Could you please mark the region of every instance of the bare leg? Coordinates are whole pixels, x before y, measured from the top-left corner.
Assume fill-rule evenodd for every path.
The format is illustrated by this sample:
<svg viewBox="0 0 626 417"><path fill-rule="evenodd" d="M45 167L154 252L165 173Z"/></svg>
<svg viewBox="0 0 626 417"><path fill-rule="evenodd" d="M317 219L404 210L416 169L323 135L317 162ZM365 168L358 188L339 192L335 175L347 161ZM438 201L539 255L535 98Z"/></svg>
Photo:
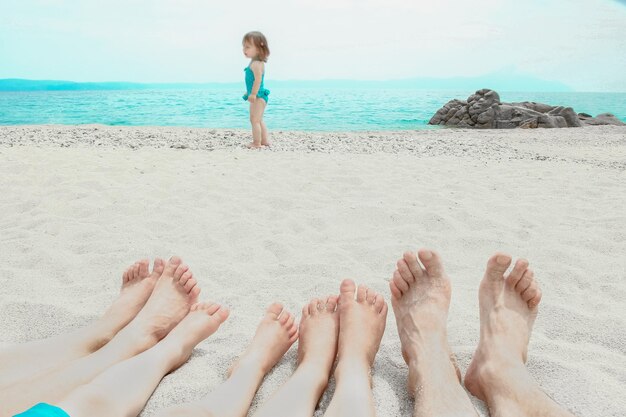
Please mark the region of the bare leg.
<svg viewBox="0 0 626 417"><path fill-rule="evenodd" d="M266 104L264 100L257 98L255 102L250 104L250 121L251 123L253 140L252 143L248 144L247 147L252 148L260 148L262 141L262 120L263 114Z"/></svg>
<svg viewBox="0 0 626 417"><path fill-rule="evenodd" d="M541 297L541 292L527 261L522 259L518 260L510 274L504 278L505 272L511 263L511 256L503 254L495 254L488 262L486 272L480 285L479 298L481 327L479 344L465 378L465 385L473 394L487 403L492 416L527 416L532 417L547 416L564 417L573 415L558 405L543 392L529 374L525 366L527 347Z"/></svg>
<svg viewBox="0 0 626 417"><path fill-rule="evenodd" d="M228 317L228 311L217 304L211 303L202 303L193 305L188 315L160 342L153 347L134 357L118 363L101 374L91 382L76 389L57 405L73 417L122 417L138 415L163 376L185 363L198 343L213 334Z"/></svg>
<svg viewBox="0 0 626 417"><path fill-rule="evenodd" d="M451 283L445 272L439 255L433 251L422 249L417 253L422 266L414 253L408 252L397 263L397 268L390 283L392 303L402 347L402 354L409 367L408 390L415 399L414 417L438 416L474 416L478 415L460 382L460 372L456 366L447 338L446 324L451 294Z"/></svg>
<svg viewBox="0 0 626 417"><path fill-rule="evenodd" d="M330 296L324 301L315 299L303 308L300 329L300 337L298 349L298 366L291 378L256 412L255 417L309 417L313 415L317 404L328 383L332 366L336 356L339 325L339 314L337 310L337 296Z"/></svg>
<svg viewBox="0 0 626 417"><path fill-rule="evenodd" d="M123 274L121 291L119 296L101 318L87 326L67 334L56 336L51 338L8 347L0 351L0 389L14 384L53 369L60 369L73 360L87 355L95 351L110 341L116 333L131 321L141 309L149 297L159 276L163 270L164 262L160 259L155 259L153 271L150 275L148 260L141 260L130 266Z"/></svg>
<svg viewBox="0 0 626 417"><path fill-rule="evenodd" d="M8 387L0 392L0 415L11 415L29 408L37 402L55 403L77 387L90 381L103 371L115 364L140 353L153 346L166 335L177 324L185 317L191 305L195 303L200 290L188 267L182 264L180 258L173 257L166 265L163 273L156 284L152 294L144 307L131 322L123 329L105 346L92 354L71 362L66 368L33 378L24 383Z"/></svg>
<svg viewBox="0 0 626 417"><path fill-rule="evenodd" d="M266 125L264 121L262 120L261 119L262 137L261 145L265 146L269 146L272 144L269 142L268 135L268 130Z"/></svg>
<svg viewBox="0 0 626 417"><path fill-rule="evenodd" d="M229 378L219 387L202 399L193 403L172 407L158 414L159 417L190 416L202 417L207 416L232 417L244 417L247 413L253 398L264 377L286 352L298 337L298 329L296 325L294 316L283 308L282 304L276 303L270 306L261 322L249 347L232 368Z"/></svg>
<svg viewBox="0 0 626 417"><path fill-rule="evenodd" d="M387 306L382 296L362 285L357 290L354 282L350 280L344 280L340 287L340 294L338 308L340 316L340 330L338 344L338 362L334 374L336 382L335 392L324 417L340 417L344 416L365 417L374 417L376 413L371 386L371 377L370 372L384 332L386 322Z"/></svg>

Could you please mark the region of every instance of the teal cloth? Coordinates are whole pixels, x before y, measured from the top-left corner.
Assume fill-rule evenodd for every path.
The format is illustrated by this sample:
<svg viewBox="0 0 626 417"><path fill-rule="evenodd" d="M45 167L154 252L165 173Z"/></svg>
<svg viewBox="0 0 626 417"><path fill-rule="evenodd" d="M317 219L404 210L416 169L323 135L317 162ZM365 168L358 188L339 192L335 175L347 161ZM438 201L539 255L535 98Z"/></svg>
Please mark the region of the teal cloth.
<svg viewBox="0 0 626 417"><path fill-rule="evenodd" d="M252 89L255 79L252 69L248 66L248 67L244 68L247 93L243 95L243 100L247 101ZM268 103L268 98L270 91L264 88L264 74L263 72L259 90L257 94L257 98L264 99Z"/></svg>
<svg viewBox="0 0 626 417"><path fill-rule="evenodd" d="M60 408L44 403L39 403L28 410L22 413L16 415L13 417L70 417L67 413Z"/></svg>

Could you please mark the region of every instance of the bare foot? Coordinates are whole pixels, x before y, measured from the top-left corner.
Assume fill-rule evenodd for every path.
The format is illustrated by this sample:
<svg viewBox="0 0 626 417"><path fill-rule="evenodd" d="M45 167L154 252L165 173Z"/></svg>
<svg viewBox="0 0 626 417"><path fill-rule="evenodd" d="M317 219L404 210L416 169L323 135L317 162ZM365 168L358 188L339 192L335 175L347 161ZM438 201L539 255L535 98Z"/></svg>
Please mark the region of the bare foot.
<svg viewBox="0 0 626 417"><path fill-rule="evenodd" d="M118 297L97 322L87 339L86 348L88 352L94 352L106 344L125 326L134 318L143 307L150 296L157 281L163 271L164 265L164 261L158 258L155 259L152 274L149 270L149 261L145 259L136 262L125 270L122 277L122 285L120 293Z"/></svg>
<svg viewBox="0 0 626 417"><path fill-rule="evenodd" d="M252 142L246 145L246 147L250 149L259 149L263 147L261 146L263 145Z"/></svg>
<svg viewBox="0 0 626 417"><path fill-rule="evenodd" d="M363 285L356 288L354 281L347 279L340 284L340 295L338 303L338 309L340 317L340 329L338 343L338 363L335 375L340 371L343 364L350 363L356 363L370 369L378 351L386 323L386 316L388 308L386 303L381 295Z"/></svg>
<svg viewBox="0 0 626 417"><path fill-rule="evenodd" d="M263 142L263 140L261 144L261 145L265 147L270 147L271 145L272 144L268 141Z"/></svg>
<svg viewBox="0 0 626 417"><path fill-rule="evenodd" d="M135 331L154 339L153 343L165 337L187 314L192 306L197 300L200 290L188 266L182 263L181 259L177 257L172 257L165 266L163 272L158 280L150 297L143 308L136 317L123 331Z"/></svg>
<svg viewBox="0 0 626 417"><path fill-rule="evenodd" d="M444 270L439 253L422 248L418 253L420 264L414 253L406 252L397 263L397 268L390 283L391 299L401 343L403 357L409 367L409 377L408 384L409 392L414 395L422 381L429 381L435 371L440 374L445 370L447 376L460 382L460 374L448 343L446 325L451 295L451 283Z"/></svg>
<svg viewBox="0 0 626 417"><path fill-rule="evenodd" d="M171 371L183 365L189 358L195 346L199 343L213 334L228 317L229 313L228 309L223 307L215 303L208 302L204 303L197 303L192 305L189 312L184 318L167 336L162 343L173 348L176 354L173 358L173 365Z"/></svg>
<svg viewBox="0 0 626 417"><path fill-rule="evenodd" d="M505 254L497 253L489 259L486 271L480 285L479 294L480 316L480 341L465 377L465 385L471 393L482 400L486 400L485 392L493 390L502 381L516 381L515 375L526 374L525 365L528 344L533 324L538 312L538 305L541 299L541 292L535 280L533 271L528 268L528 262L523 259L518 260L508 276L503 276L511 263L511 257Z"/></svg>
<svg viewBox="0 0 626 417"><path fill-rule="evenodd" d="M298 365L312 365L311 369L321 373L327 382L337 354L337 348L339 328L339 313L337 309L338 296L328 296L325 300L313 299L309 304L304 306L302 310L302 317L300 325L300 338L298 346Z"/></svg>
<svg viewBox="0 0 626 417"><path fill-rule="evenodd" d="M298 339L298 327L295 323L295 317L291 313L284 309L283 305L279 303L274 303L267 308L266 313L261 321L249 346L236 363L231 368L230 373L234 372L239 366L250 365L254 368L260 368L264 374L268 373L283 356L291 346Z"/></svg>

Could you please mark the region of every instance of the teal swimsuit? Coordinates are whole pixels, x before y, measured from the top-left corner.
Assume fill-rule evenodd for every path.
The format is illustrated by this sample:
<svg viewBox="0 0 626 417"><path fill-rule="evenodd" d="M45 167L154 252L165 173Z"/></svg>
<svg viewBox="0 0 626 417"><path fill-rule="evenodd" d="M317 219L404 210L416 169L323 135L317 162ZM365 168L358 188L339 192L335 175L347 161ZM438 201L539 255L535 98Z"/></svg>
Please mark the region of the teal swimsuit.
<svg viewBox="0 0 626 417"><path fill-rule="evenodd" d="M13 417L70 417L66 412L59 408L45 403L40 403L24 412L16 415Z"/></svg>
<svg viewBox="0 0 626 417"><path fill-rule="evenodd" d="M244 69L245 73L245 80L247 92L243 97L243 100L247 101L252 89L255 79L254 74L249 65ZM264 73L263 73L259 90L257 94L257 98L260 98L268 102L268 98L270 91L264 88Z"/></svg>

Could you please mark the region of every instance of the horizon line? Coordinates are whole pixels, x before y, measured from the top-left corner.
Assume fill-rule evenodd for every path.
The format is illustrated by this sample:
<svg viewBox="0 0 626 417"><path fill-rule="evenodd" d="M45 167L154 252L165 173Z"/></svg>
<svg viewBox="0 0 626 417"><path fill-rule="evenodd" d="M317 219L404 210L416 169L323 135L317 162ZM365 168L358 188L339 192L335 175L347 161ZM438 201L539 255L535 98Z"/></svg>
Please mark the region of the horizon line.
<svg viewBox="0 0 626 417"><path fill-rule="evenodd" d="M79 81L56 79L35 79L11 77L12 78L0 78L0 82L58 83L72 85L113 85L117 84L143 86L190 86L219 85L223 86L240 85L241 81L169 81L165 82L157 81ZM271 83L315 83L376 84L412 82L419 81L428 81L432 80L439 83L449 81L470 81L493 77L494 73L477 76L461 76L444 78L428 77L420 77L378 80L374 79L348 79L336 78L314 79L274 79ZM562 92L585 93L626 93L626 91L579 90L558 81L550 81L537 78L528 79L524 77L523 80L539 83L554 84L555 90L548 90L544 89L530 90L524 87L515 89L489 88L495 91L519 92ZM456 87L444 88L440 87L433 87L433 90L458 90L474 89L476 87ZM493 83L499 83L507 81L497 77ZM429 88L417 88L426 91Z"/></svg>

